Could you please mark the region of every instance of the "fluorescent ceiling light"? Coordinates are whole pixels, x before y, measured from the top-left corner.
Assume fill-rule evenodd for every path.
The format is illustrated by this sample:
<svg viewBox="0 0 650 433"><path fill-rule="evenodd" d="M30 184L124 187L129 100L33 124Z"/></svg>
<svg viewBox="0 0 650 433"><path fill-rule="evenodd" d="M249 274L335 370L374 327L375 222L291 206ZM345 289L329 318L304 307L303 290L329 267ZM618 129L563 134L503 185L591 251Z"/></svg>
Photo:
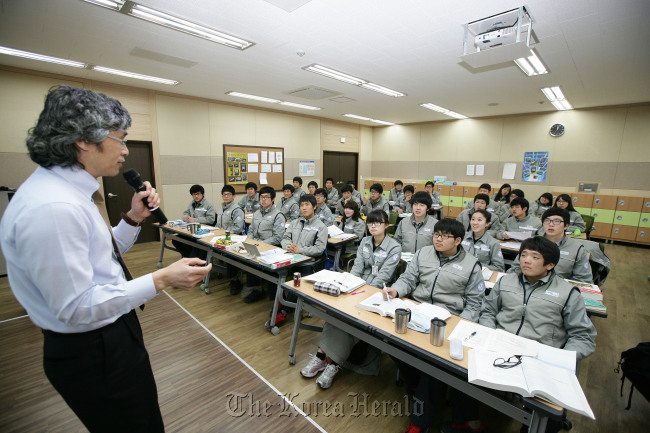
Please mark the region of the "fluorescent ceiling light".
<svg viewBox="0 0 650 433"><path fill-rule="evenodd" d="M387 125L395 125L395 123L379 120L366 117L353 114L344 114L343 116L357 119L362 120L364 120L380 124Z"/></svg>
<svg viewBox="0 0 650 433"><path fill-rule="evenodd" d="M4 54L9 55L47 62L68 66L79 68L85 68L87 64L83 63L49 56L39 54L0 46L0 54Z"/></svg>
<svg viewBox="0 0 650 433"><path fill-rule="evenodd" d="M569 110L573 109L572 105L568 101L559 86L555 86L551 87L541 88L542 92L557 110Z"/></svg>
<svg viewBox="0 0 650 433"><path fill-rule="evenodd" d="M109 0L83 0L86 2L118 11L120 10L124 3L124 1L122 0L115 1Z"/></svg>
<svg viewBox="0 0 650 433"><path fill-rule="evenodd" d="M319 64L313 64L301 68L304 70L318 74L354 85L358 86L393 97L400 97L405 96L405 94L371 82L367 80L347 74Z"/></svg>
<svg viewBox="0 0 650 433"><path fill-rule="evenodd" d="M450 110L444 108L431 103L425 103L419 105L423 107L431 110L436 111L454 118L459 119L467 119L468 117Z"/></svg>
<svg viewBox="0 0 650 433"><path fill-rule="evenodd" d="M265 97L254 95L237 92L231 91L226 92L227 95L249 99L264 102L277 104L299 108L310 110L321 110L322 108L284 101Z"/></svg>
<svg viewBox="0 0 650 433"><path fill-rule="evenodd" d="M395 125L395 123L389 122L384 121L375 119L370 119L370 121L376 123L385 125L389 125L390 126Z"/></svg>
<svg viewBox="0 0 650 433"><path fill-rule="evenodd" d="M344 114L343 116L347 117L354 118L362 120L371 120L370 118L362 116L351 114Z"/></svg>
<svg viewBox="0 0 650 433"><path fill-rule="evenodd" d="M544 74L548 73L548 70L533 50L530 50L531 55L527 57L523 57L515 60L514 61L527 76L532 76Z"/></svg>
<svg viewBox="0 0 650 433"><path fill-rule="evenodd" d="M181 83L178 81L156 77L140 74L99 66L91 66L90 70L91 69L96 71L101 72L143 80L155 82L168 85L177 85Z"/></svg>

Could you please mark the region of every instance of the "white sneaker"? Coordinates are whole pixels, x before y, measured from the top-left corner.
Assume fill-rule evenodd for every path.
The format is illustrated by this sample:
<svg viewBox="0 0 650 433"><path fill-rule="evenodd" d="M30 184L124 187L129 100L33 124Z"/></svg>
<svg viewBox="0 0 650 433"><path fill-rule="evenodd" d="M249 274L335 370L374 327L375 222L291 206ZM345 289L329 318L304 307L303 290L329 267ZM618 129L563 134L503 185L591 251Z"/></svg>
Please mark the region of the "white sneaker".
<svg viewBox="0 0 650 433"><path fill-rule="evenodd" d="M300 372L302 376L307 378L311 378L315 376L320 372L326 369L327 365L327 361L319 359L316 355L310 354L311 358L309 362Z"/></svg>
<svg viewBox="0 0 650 433"><path fill-rule="evenodd" d="M324 371L319 377L316 382L321 388L325 389L329 388L332 384L334 376L337 374L340 369L339 365L332 364L328 364Z"/></svg>

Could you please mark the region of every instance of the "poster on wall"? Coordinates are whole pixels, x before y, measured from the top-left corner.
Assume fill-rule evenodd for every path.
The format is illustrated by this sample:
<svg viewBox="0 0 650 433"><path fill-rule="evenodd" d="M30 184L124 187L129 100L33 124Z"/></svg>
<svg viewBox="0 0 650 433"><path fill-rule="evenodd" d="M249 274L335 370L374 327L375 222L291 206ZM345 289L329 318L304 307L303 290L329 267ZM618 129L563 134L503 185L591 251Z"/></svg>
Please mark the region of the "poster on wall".
<svg viewBox="0 0 650 433"><path fill-rule="evenodd" d="M522 181L527 182L545 182L548 168L548 160L549 152L525 152L522 170Z"/></svg>
<svg viewBox="0 0 650 433"><path fill-rule="evenodd" d="M231 184L244 184L248 182L248 154L244 152L227 152L227 172L228 182Z"/></svg>
<svg viewBox="0 0 650 433"><path fill-rule="evenodd" d="M300 161L299 164L299 175L303 177L311 177L315 176L315 161Z"/></svg>

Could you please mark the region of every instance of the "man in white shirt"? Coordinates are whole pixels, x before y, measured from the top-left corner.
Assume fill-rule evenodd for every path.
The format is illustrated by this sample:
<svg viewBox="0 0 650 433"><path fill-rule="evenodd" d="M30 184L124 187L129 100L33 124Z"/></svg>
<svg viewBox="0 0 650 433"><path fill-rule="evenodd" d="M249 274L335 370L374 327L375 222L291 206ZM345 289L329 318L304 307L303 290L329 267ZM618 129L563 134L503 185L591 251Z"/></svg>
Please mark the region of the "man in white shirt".
<svg viewBox="0 0 650 433"><path fill-rule="evenodd" d="M119 253L125 253L134 243L144 220L151 213L143 203L144 198L151 209L159 205L159 196L148 182L144 182L146 190L133 195L130 208L112 230L114 237L94 202L100 200L98 176L117 176L129 153L125 138L132 118L119 101L99 93L61 85L50 89L36 126L29 131L27 145L31 159L40 166L21 186L9 205L0 224L0 239L7 262L8 277L13 292L35 325L44 330L43 364L46 375L54 387L90 431L136 431L163 432L164 427L158 404L156 385L135 309L169 286L190 289L210 271L212 266L197 258L183 259L167 267L127 282Z"/></svg>

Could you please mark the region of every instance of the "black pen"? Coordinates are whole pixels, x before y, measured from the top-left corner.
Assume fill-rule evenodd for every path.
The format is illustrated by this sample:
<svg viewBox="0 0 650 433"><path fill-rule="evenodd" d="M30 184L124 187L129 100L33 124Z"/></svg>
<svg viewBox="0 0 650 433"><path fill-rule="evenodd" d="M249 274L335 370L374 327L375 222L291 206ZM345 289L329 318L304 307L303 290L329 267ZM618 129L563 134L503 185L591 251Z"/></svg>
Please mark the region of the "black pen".
<svg viewBox="0 0 650 433"><path fill-rule="evenodd" d="M477 331L475 331L473 332L462 341L467 341L471 338L477 334Z"/></svg>

